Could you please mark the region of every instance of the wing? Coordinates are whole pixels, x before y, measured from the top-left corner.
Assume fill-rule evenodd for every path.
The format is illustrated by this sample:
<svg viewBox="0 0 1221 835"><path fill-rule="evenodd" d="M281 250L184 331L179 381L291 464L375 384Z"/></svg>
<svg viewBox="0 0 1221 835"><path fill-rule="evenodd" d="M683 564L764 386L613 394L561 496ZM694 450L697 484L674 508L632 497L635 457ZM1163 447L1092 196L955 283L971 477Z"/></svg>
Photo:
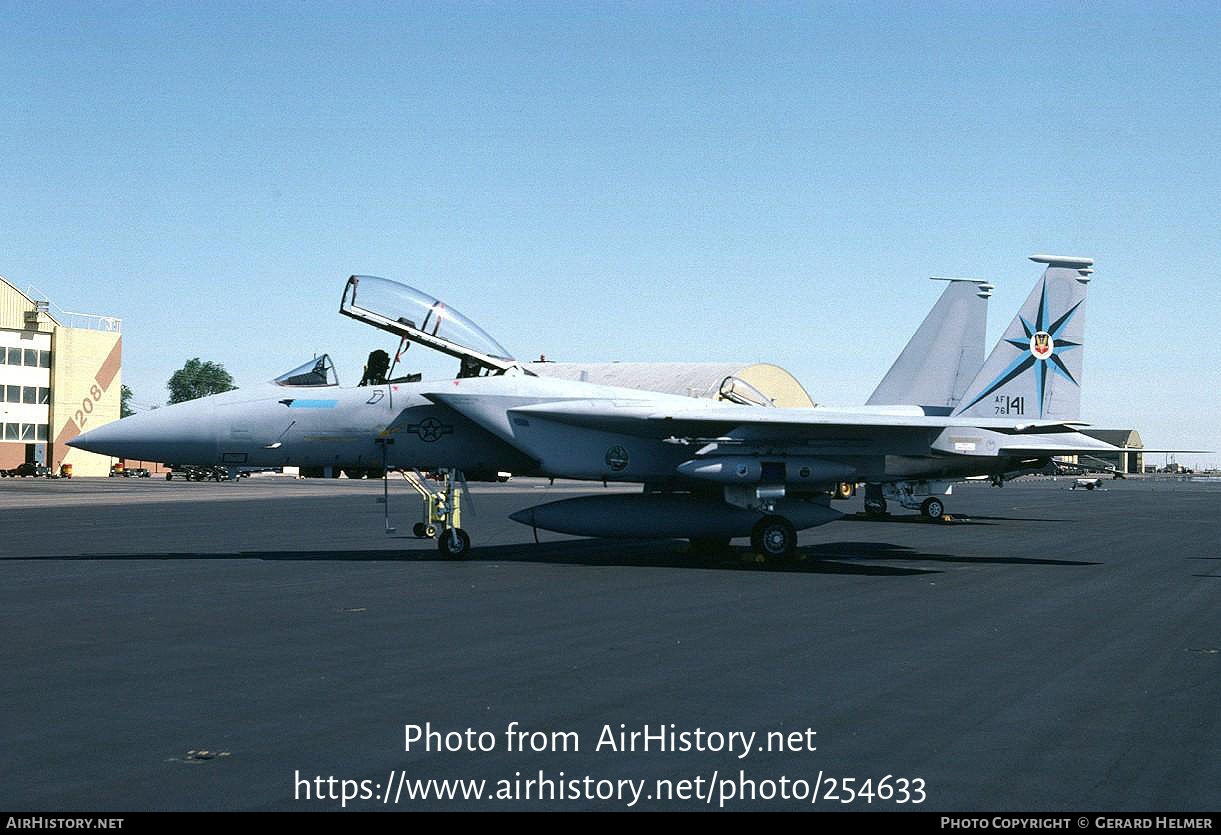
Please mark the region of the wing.
<svg viewBox="0 0 1221 835"><path fill-rule="evenodd" d="M1018 433L1068 431L1082 423L1057 421L1019 421L987 418L965 418L917 414L909 409L855 411L824 409L764 409L734 405L711 405L704 408L658 410L657 404L645 401L571 400L518 406L511 410L515 414L538 417L578 426L606 431L620 431L643 435L703 435L732 432L736 429L764 429L799 438L808 438L844 430L897 431L924 430L938 431L953 427L969 427Z"/></svg>
<svg viewBox="0 0 1221 835"><path fill-rule="evenodd" d="M1036 456L1049 447L1054 447L1052 454L1071 454L1078 449L1085 452L1114 451L1118 448L1084 436L1062 421L1021 421L977 417L931 416L909 408L880 408L860 410L806 409L769 409L714 403L699 407L647 398L577 398L524 403L508 398L434 391L425 396L457 410L509 442L519 441L515 428L537 418L597 432L626 434L679 444L768 446L775 449L820 447L859 454L866 445L876 452L888 452L894 442L911 454L986 455Z"/></svg>

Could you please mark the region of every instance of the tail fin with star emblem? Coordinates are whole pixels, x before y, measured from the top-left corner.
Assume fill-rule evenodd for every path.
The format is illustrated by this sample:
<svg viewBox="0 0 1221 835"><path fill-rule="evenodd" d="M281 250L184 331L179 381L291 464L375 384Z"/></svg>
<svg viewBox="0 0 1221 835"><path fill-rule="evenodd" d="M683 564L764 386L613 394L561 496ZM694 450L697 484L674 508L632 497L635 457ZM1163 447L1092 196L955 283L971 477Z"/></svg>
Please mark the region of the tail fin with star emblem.
<svg viewBox="0 0 1221 835"><path fill-rule="evenodd" d="M1030 260L1048 265L1039 281L968 388L956 414L968 416L1074 420L1079 418L1082 371L1085 300L1093 262L1090 258L1036 255Z"/></svg>

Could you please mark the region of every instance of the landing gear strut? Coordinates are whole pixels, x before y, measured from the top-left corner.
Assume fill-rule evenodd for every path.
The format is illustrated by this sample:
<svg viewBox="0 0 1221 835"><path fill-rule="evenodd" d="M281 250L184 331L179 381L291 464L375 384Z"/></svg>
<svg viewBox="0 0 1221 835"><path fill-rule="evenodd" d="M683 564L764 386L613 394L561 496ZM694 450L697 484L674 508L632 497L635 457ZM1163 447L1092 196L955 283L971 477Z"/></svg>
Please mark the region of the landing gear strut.
<svg viewBox="0 0 1221 835"><path fill-rule="evenodd" d="M887 511L887 503L884 497L881 484L867 484L865 492L864 507L866 514L871 515L884 515Z"/></svg>
<svg viewBox="0 0 1221 835"><path fill-rule="evenodd" d="M405 473L406 480L421 497L424 518L413 526L413 534L419 538L431 538L437 535L439 551L448 558L461 559L468 554L470 547L470 536L460 527L461 515L461 475L453 470L440 470L442 486L438 491L429 486L418 472Z"/></svg>

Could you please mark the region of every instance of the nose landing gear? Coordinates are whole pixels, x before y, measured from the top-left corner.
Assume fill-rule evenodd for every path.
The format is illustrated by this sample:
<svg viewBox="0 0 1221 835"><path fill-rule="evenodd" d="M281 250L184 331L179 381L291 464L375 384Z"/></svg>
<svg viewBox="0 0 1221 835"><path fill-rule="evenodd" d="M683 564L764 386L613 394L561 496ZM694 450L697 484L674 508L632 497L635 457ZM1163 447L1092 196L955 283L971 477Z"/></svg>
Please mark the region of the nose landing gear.
<svg viewBox="0 0 1221 835"><path fill-rule="evenodd" d="M413 526L413 534L419 538L437 537L438 548L445 557L452 559L461 559L468 555L470 548L470 536L460 527L462 496L461 475L453 470L441 470L440 474L442 487L438 490L429 486L418 472L405 472L405 478L421 498L424 519Z"/></svg>

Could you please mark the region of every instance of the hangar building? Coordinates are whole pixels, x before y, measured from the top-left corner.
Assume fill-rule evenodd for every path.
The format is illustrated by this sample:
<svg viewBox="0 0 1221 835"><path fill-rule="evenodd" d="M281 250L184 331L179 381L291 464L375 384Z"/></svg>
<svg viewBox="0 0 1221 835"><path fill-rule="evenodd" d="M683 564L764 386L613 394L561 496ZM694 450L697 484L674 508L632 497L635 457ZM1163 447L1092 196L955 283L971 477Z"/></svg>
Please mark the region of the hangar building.
<svg viewBox="0 0 1221 835"><path fill-rule="evenodd" d="M1085 427L1080 430L1088 436L1116 446L1137 450L1143 448L1143 441L1138 431L1134 429L1095 429L1091 427ZM1124 473L1131 474L1143 474L1144 468L1143 451L1126 451L1119 453L1095 453L1091 457L1111 466Z"/></svg>
<svg viewBox="0 0 1221 835"><path fill-rule="evenodd" d="M65 442L87 429L118 419L120 410L121 321L114 317L64 312L44 300L36 300L0 276L0 469L10 469L24 462L44 464L56 470L64 463L71 464L75 476L109 475L110 458L65 446Z"/></svg>

